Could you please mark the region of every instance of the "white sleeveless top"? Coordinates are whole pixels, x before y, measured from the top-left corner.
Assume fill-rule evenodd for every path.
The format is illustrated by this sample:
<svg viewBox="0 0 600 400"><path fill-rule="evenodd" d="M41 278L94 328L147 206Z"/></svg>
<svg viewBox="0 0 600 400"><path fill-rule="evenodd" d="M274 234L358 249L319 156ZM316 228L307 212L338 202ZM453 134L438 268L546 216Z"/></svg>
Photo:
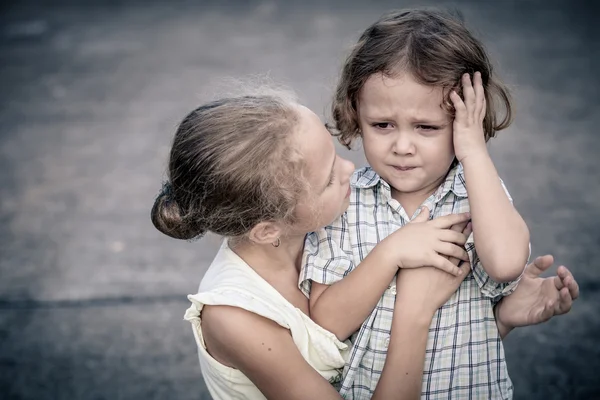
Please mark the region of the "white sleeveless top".
<svg viewBox="0 0 600 400"><path fill-rule="evenodd" d="M303 357L319 374L332 383L338 383L341 378L341 370L344 366L347 344L340 342L335 335L318 325L299 309L294 306L288 301L229 248L225 240L202 280L197 294L187 296L192 304L186 312L184 318L191 322L198 349L199 360L203 376L207 387L214 400L227 399L266 399L259 390L242 372L219 363L207 352L202 333L200 313L204 305L225 305L239 307L267 318L290 330L293 339Z"/></svg>

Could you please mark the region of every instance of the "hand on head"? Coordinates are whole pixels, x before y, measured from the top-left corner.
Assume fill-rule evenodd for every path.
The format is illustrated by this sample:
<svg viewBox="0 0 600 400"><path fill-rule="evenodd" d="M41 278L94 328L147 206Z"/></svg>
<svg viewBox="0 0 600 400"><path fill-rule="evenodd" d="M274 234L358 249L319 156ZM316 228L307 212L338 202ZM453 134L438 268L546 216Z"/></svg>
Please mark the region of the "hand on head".
<svg viewBox="0 0 600 400"><path fill-rule="evenodd" d="M462 162L466 157L479 152L487 152L483 124L486 113L486 104L485 95L480 72L475 72L473 84L469 74L464 74L461 81L464 100L453 90L450 95L455 111L455 116L453 124L453 138L455 155L459 162Z"/></svg>

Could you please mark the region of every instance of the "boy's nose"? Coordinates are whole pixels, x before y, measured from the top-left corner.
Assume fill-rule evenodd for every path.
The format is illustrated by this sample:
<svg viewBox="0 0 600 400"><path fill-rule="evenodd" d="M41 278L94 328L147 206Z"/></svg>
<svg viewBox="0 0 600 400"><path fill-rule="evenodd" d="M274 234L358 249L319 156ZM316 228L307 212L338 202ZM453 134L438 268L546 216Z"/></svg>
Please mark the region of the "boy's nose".
<svg viewBox="0 0 600 400"><path fill-rule="evenodd" d="M397 135L396 139L393 144L393 149L394 153L402 155L410 154L414 154L415 148L410 134L400 132Z"/></svg>

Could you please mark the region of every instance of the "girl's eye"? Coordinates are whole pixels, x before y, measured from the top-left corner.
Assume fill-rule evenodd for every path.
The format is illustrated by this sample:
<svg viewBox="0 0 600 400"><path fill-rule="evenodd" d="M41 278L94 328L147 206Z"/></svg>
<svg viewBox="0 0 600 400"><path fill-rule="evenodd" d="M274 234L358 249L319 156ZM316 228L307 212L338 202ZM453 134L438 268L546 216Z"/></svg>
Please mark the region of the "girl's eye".
<svg viewBox="0 0 600 400"><path fill-rule="evenodd" d="M383 123L376 123L372 124L372 126L378 129L387 129L391 127L391 124L386 122L381 122Z"/></svg>
<svg viewBox="0 0 600 400"><path fill-rule="evenodd" d="M329 183L327 185L328 188L329 186L333 185L333 184L335 180L335 175L336 174L332 173Z"/></svg>

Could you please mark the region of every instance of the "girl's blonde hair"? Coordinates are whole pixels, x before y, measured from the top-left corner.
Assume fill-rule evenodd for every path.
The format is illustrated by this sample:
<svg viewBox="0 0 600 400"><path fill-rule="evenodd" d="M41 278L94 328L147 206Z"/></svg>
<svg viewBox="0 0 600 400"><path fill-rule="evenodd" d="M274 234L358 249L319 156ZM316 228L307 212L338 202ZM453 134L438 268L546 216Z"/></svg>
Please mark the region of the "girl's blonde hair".
<svg viewBox="0 0 600 400"><path fill-rule="evenodd" d="M442 11L430 9L417 9L389 12L364 31L345 62L336 90L332 110L334 125L330 127L342 145L350 148L354 139L361 135L357 110L360 91L369 77L379 73L389 76L396 76L402 73L408 73L419 83L430 86L441 86L444 90L443 106L449 114L454 112L449 96L452 89L461 94L460 78L465 73L473 74L477 71L481 72L487 106L487 110L484 122L484 132L486 141L495 136L496 132L509 126L512 121L511 99L508 90L492 73L493 69L482 43L472 35L460 19ZM499 118L499 108L504 108L504 115Z"/></svg>
<svg viewBox="0 0 600 400"><path fill-rule="evenodd" d="M155 201L151 214L152 223L160 231L169 236L180 239L191 239L200 237L207 231L228 237L240 237L261 221L273 221L294 222L294 211L298 201L307 190L303 179L304 162L291 140L299 120L295 101L287 94L271 90L266 94L222 98L199 107L186 116L178 127L173 141L168 167L168 181Z"/></svg>

